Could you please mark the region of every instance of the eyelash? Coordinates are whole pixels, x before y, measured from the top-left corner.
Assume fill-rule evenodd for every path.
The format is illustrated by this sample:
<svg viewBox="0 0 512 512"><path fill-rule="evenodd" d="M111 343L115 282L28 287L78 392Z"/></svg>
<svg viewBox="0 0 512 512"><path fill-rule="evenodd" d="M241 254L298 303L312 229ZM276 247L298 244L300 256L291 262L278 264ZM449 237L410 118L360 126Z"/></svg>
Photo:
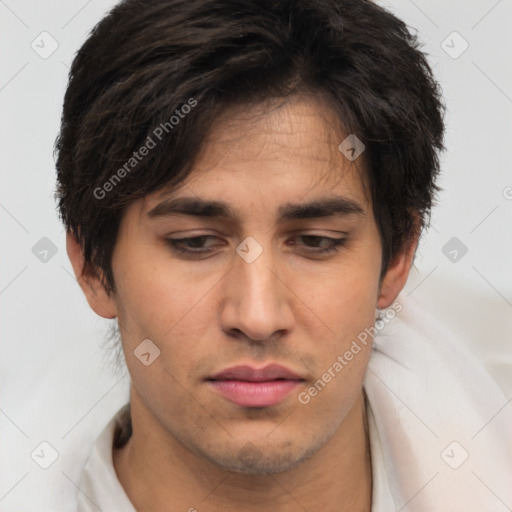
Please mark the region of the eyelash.
<svg viewBox="0 0 512 512"><path fill-rule="evenodd" d="M191 242L192 241L202 240L217 237L210 235L202 235L200 236L177 239L166 238L165 242L170 246L171 250L179 254L190 255L196 255L207 254L211 251L202 249L196 250L185 249L182 244ZM338 252L338 247L342 247L346 241L346 238L335 238L313 235L298 235L298 238L312 238L318 241L323 240L329 241L330 246L326 248L312 251L313 254L319 254L324 255L336 253Z"/></svg>

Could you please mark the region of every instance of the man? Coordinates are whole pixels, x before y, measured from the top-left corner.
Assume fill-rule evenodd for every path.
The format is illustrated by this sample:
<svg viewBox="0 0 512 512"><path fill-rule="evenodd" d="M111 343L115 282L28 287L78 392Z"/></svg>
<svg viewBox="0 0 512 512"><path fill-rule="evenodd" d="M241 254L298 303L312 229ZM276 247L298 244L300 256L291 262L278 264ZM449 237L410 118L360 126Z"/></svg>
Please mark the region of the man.
<svg viewBox="0 0 512 512"><path fill-rule="evenodd" d="M376 333L396 323L404 305L399 295L407 279L422 228L428 221L443 142L443 106L438 86L416 41L399 19L371 2L362 0L337 1L127 0L117 5L97 26L74 59L64 105L61 131L57 144L59 212L67 228L67 250L76 275L92 309L103 318L117 318L131 383L130 403L118 412L97 440L79 486L79 510L162 511L319 511L460 510L498 510L495 496L486 488L473 489L466 474L444 464L439 452L459 462L468 442L449 444L455 434L446 393L465 411L472 426L488 419L504 397L489 378L461 354L436 340L430 345L397 333L378 348ZM492 486L505 501L510 435L494 423L492 439L475 444L469 467L486 472L481 454L492 455L493 469L501 469ZM409 411L422 420L438 440L427 439L411 421ZM430 385L428 360L443 368ZM464 369L446 369L444 355L461 363ZM476 390L458 388L477 377ZM401 404L388 398L399 389Z"/></svg>

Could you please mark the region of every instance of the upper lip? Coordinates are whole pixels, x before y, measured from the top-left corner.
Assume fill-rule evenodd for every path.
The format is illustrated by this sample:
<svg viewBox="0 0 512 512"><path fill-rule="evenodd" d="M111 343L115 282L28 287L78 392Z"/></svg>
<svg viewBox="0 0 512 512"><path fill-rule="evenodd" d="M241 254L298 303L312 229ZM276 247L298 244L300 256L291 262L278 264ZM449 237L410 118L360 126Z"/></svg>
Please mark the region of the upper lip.
<svg viewBox="0 0 512 512"><path fill-rule="evenodd" d="M296 380L304 380L297 374L285 367L277 364L271 364L261 368L256 368L246 365L241 365L228 368L212 376L207 380L235 380L259 382L279 379Z"/></svg>

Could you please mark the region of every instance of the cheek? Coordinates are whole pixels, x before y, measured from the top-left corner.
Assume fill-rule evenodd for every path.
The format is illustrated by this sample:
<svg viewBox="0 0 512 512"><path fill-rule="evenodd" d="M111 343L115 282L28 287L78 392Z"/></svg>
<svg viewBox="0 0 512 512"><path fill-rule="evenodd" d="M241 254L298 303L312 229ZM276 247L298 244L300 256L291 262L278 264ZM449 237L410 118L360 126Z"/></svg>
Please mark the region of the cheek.
<svg viewBox="0 0 512 512"><path fill-rule="evenodd" d="M191 277L172 268L169 262L141 261L133 257L120 274L118 293L122 300L118 308L118 316L126 362L130 375L132 384L143 401L157 415L165 415L167 410L180 410L191 421L198 422L198 418L204 421L201 411L190 403L190 374L196 363L199 349L195 340L202 339L207 328L212 325L212 307L208 299L208 292L216 283L211 278L191 281ZM147 365L136 355L142 353L138 348L145 339L150 339L157 349L149 348L151 364ZM153 351L159 355L152 361Z"/></svg>
<svg viewBox="0 0 512 512"><path fill-rule="evenodd" d="M341 359L333 358L329 365L325 366L317 376L316 380L298 394L297 399L299 409L303 412L302 424L316 423L321 417L325 428L329 427L334 431L346 417L360 393L371 351L370 346L361 346L348 362L343 356L344 351L341 355Z"/></svg>
<svg viewBox="0 0 512 512"><path fill-rule="evenodd" d="M197 320L204 317L197 312L204 308L206 303L205 299L216 280L214 275L205 275L200 278L187 272L172 263L171 259L160 256L151 260L151 255L130 258L120 270L119 274L118 295L123 298L118 308L120 320L126 328L128 339L141 336L163 341L173 336L185 325L198 330Z"/></svg>
<svg viewBox="0 0 512 512"><path fill-rule="evenodd" d="M354 258L349 261L342 261L337 265L321 273L303 274L294 277L292 287L295 292L314 315L312 321L316 319L317 332L336 340L344 340L351 336L357 335L358 331L373 324L377 302L378 288L378 262L368 262L363 259Z"/></svg>
<svg viewBox="0 0 512 512"><path fill-rule="evenodd" d="M310 350L316 361L315 368L314 382L297 397L300 404L309 404L316 409L339 420L345 416L360 391L372 350L371 328L374 326L376 289L374 280L369 277L367 272L359 273L352 272L338 274L339 279L334 282L328 280L317 285L323 291L314 294L308 303L313 311L317 311L321 322L314 318L310 323L309 328ZM319 324L324 325L320 331Z"/></svg>
<svg viewBox="0 0 512 512"><path fill-rule="evenodd" d="M341 417L360 389L371 353L372 341L370 328L374 326L380 259L362 256L358 258L348 258L322 275L300 276L295 280L294 289L298 295L305 298L304 302L307 306L303 311L302 324L306 331L307 345L303 348L310 352L315 362L315 384L298 397L299 403L315 403L313 407L332 411L335 416Z"/></svg>
<svg viewBox="0 0 512 512"><path fill-rule="evenodd" d="M211 273L200 275L188 273L161 255L151 258L151 254L144 254L145 258L130 257L123 260L124 267L119 267L118 294L122 299L117 310L126 362L134 384L149 401L155 399L161 393L165 394L160 398L170 401L169 390L174 390L171 394L176 402L180 400L180 383L185 383L190 379L190 375L202 350L199 342L213 325L215 314L211 299L212 293L219 278ZM144 366L134 353L144 339L150 339L160 352L157 359L149 366Z"/></svg>

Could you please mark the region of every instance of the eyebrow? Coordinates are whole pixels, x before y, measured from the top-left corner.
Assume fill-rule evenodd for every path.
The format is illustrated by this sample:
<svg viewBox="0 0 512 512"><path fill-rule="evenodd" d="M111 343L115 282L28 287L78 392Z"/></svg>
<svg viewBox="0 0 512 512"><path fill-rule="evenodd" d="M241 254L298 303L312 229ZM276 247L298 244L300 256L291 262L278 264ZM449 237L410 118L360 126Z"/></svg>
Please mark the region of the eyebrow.
<svg viewBox="0 0 512 512"><path fill-rule="evenodd" d="M210 218L220 218L240 222L240 217L227 203L220 201L203 199L195 197L182 197L162 201L149 211L147 215L150 219L180 215ZM277 222L299 219L318 218L339 215L356 215L363 216L366 212L362 205L350 198L339 196L324 198L305 203L287 203L279 207Z"/></svg>

